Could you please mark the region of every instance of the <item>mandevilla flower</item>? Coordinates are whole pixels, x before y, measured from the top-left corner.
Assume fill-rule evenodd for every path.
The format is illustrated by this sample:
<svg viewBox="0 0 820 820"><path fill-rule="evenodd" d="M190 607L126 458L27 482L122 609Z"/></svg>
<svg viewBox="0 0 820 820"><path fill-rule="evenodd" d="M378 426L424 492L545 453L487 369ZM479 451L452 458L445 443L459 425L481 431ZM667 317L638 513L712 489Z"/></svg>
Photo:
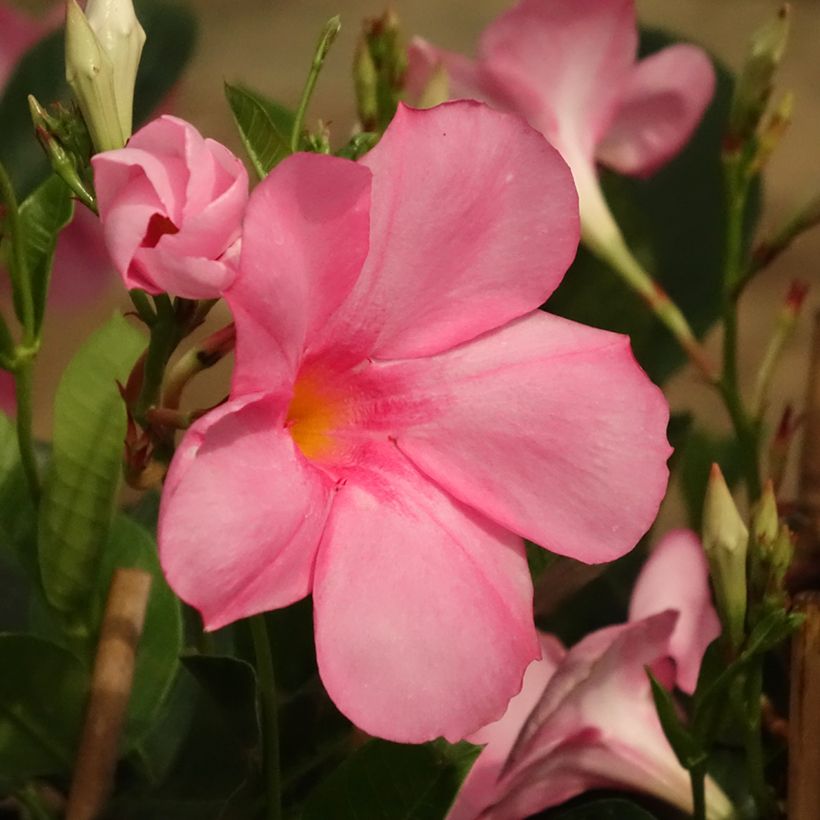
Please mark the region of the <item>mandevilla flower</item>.
<svg viewBox="0 0 820 820"><path fill-rule="evenodd" d="M313 593L317 660L325 687L340 709L367 732L405 742L462 737L501 714L539 650L532 615L532 589L522 537L587 562L609 561L630 550L655 517L667 480L667 402L636 364L626 337L572 323L536 310L560 282L577 249L578 202L569 170L556 151L521 119L472 102L457 102L423 112L401 107L381 141L359 164L329 156L299 153L283 161L252 193L245 219L238 277L226 294L236 322L237 350L230 399L190 428L170 468L161 507L159 537L163 569L178 595L201 611L208 630Z"/></svg>
<svg viewBox="0 0 820 820"><path fill-rule="evenodd" d="M248 177L242 162L220 143L203 137L191 124L166 114L150 123L133 135L126 148L95 155L92 159L100 216L109 253L126 286L155 294L166 291L189 299L217 298L233 281L242 217L248 197Z"/></svg>
<svg viewBox="0 0 820 820"><path fill-rule="evenodd" d="M622 238L603 197L594 166L597 161L627 175L648 176L679 152L688 140L713 95L715 79L711 62L702 50L686 44L672 45L636 63L638 37L633 0L523 0L496 20L482 33L476 61L434 47L417 38L411 46L408 88L418 96L439 65L448 71L451 96L483 99L499 109L517 111L548 138L571 167L579 194L583 240L599 251L623 244Z"/></svg>
<svg viewBox="0 0 820 820"><path fill-rule="evenodd" d="M668 689L675 685L687 693L693 692L705 648L720 632L719 622L711 602L706 561L696 535L688 531L675 531L664 538L643 569L633 593L628 624L605 628L589 635L567 652L553 636L541 635L542 657L528 668L521 693L512 700L504 717L469 738L485 746L457 797L447 820L517 820L561 803L589 789L610 788L644 792L692 812L690 777L677 761L658 720L645 667L649 667ZM731 816L732 806L712 779L706 779L707 818L718 820Z"/></svg>

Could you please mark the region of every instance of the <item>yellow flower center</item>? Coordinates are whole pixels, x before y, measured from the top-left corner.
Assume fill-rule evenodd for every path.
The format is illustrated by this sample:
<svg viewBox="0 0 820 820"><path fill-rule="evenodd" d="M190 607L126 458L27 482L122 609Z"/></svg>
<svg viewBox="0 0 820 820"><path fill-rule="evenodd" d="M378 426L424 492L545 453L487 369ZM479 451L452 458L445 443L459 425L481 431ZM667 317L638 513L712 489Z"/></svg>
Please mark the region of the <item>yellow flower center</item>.
<svg viewBox="0 0 820 820"><path fill-rule="evenodd" d="M287 413L286 424L294 441L304 456L310 459L321 459L331 454L335 448L335 442L331 433L338 425L342 409L339 401L317 385L316 379L305 375L300 375L296 382L292 399Z"/></svg>

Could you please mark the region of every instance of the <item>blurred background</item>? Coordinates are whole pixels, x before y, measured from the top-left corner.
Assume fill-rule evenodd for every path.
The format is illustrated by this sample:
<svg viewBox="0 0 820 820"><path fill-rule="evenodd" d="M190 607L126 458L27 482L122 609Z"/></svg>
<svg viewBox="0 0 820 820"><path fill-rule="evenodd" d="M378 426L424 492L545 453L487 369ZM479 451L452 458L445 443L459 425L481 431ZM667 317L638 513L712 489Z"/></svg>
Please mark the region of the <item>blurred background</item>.
<svg viewBox="0 0 820 820"><path fill-rule="evenodd" d="M353 124L354 100L349 67L362 18L376 16L386 8L376 0L191 0L190 5L200 20L196 54L173 96L172 111L194 123L203 133L226 143L240 155L242 151L222 93L223 80L240 81L291 107L296 104L319 30L329 16L341 14L343 29L317 86L307 125L314 125L318 117L330 125L337 145L344 142ZM797 205L820 189L820 1L795 0L791 41L779 79L778 95L789 88L797 94L793 125L766 171L766 205L760 227L777 224ZM802 238L752 285L742 305L743 367L747 385L752 381L773 322L791 280L798 277L813 285L800 327L787 353L772 395L779 402L803 403L813 313L820 304L818 265L820 258L820 229ZM741 64L751 32L773 15L780 4L774 0L636 0L641 23L666 28L705 46L735 71ZM470 54L482 28L509 5L507 0L393 0L407 35L419 34L443 46ZM39 433L48 437L50 397L58 375L76 344L122 297L114 280L107 296L75 315L61 313L57 328L53 322L39 373ZM675 410L694 406L720 429L726 427L723 410L688 368L674 379L668 392ZM19 5L42 13L45 3L23 2ZM715 351L715 338L708 341Z"/></svg>

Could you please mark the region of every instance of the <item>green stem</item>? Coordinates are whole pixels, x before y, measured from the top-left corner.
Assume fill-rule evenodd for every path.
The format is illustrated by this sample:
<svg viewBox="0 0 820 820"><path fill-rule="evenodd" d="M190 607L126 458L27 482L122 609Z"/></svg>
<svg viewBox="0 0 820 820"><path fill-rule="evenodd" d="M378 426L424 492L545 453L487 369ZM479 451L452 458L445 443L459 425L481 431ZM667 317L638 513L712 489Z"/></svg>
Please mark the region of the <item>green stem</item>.
<svg viewBox="0 0 820 820"><path fill-rule="evenodd" d="M2 163L0 163L0 195L6 206L6 218L11 236L12 259L10 269L14 294L20 313L20 320L23 327L23 342L26 347L33 347L35 342L35 322L33 298L24 245L17 200L12 183Z"/></svg>
<svg viewBox="0 0 820 820"><path fill-rule="evenodd" d="M291 133L290 146L291 153L298 151L305 114L325 59L329 50L341 27L339 16L333 16L325 25L320 36L306 81L300 102L296 112Z"/></svg>
<svg viewBox="0 0 820 820"><path fill-rule="evenodd" d="M251 630L256 658L256 667L263 722L263 774L266 786L267 802L266 820L281 820L281 797L279 748L278 703L273 660L264 613L248 618Z"/></svg>
<svg viewBox="0 0 820 820"><path fill-rule="evenodd" d="M772 808L770 790L767 786L761 728L762 676L762 659L757 659L742 683L745 690L743 700L745 707L743 718L747 771L751 791L761 817L768 817Z"/></svg>
<svg viewBox="0 0 820 820"><path fill-rule="evenodd" d="M760 444L760 427L752 418L745 406L740 389L738 373L738 321L737 316L738 284L744 274L743 241L743 232L749 188L749 181L738 159L730 156L724 160L725 186L728 212L723 284L723 358L720 391L733 426L740 450L744 478L750 503L755 502L761 493L759 454Z"/></svg>
<svg viewBox="0 0 820 820"><path fill-rule="evenodd" d="M179 341L179 333L172 303L165 294L156 297L157 317L151 329L151 334L144 369L143 384L134 409L134 416L142 425L145 421L145 414L150 408L158 403L167 363Z"/></svg>
<svg viewBox="0 0 820 820"><path fill-rule="evenodd" d="M40 482L34 447L33 426L33 402L32 389L34 360L30 359L20 364L14 372L17 410L17 417L16 424L19 450L23 469L30 493L35 504L39 501L40 493Z"/></svg>
<svg viewBox="0 0 820 820"><path fill-rule="evenodd" d="M706 820L705 781L706 772L705 766L701 764L690 769L690 774L693 802L693 816L694 820Z"/></svg>
<svg viewBox="0 0 820 820"><path fill-rule="evenodd" d="M153 326L157 319L157 315L149 300L147 293L140 289L136 289L129 290L129 295L137 313L144 323L149 327Z"/></svg>

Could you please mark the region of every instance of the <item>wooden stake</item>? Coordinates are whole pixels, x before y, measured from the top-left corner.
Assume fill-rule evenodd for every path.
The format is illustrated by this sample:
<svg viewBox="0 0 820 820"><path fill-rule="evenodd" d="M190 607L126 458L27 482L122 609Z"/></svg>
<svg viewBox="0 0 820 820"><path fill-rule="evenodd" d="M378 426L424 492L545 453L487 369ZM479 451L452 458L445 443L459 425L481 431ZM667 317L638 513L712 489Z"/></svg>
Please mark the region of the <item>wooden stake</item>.
<svg viewBox="0 0 820 820"><path fill-rule="evenodd" d="M820 816L820 592L805 592L795 598L794 611L803 613L807 618L794 638L792 645L790 706L789 723L789 759L788 820L818 820Z"/></svg>
<svg viewBox="0 0 820 820"><path fill-rule="evenodd" d="M84 726L78 749L68 801L65 820L94 820L101 814L110 793L118 754L119 741L126 714L133 681L136 652L143 628L152 579L149 573L135 569L117 569L112 578L100 632Z"/></svg>

